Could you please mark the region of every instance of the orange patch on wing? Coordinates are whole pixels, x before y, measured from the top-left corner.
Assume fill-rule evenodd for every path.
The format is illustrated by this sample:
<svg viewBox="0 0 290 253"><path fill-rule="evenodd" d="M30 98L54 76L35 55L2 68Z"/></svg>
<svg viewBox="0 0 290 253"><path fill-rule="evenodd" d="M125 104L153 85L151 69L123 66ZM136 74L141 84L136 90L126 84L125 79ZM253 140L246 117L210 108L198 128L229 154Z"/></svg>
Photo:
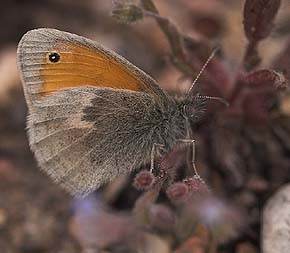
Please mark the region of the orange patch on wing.
<svg viewBox="0 0 290 253"><path fill-rule="evenodd" d="M60 57L59 61L54 63L49 60L49 52L46 58L45 62L40 69L40 78L43 83L40 92L45 94L65 88L73 87L86 86L106 87L120 89L126 89L136 91L141 91L144 87L144 83L137 76L132 73L124 66L111 57L100 51L82 46L73 44L68 44L60 43L56 45L55 51L50 53L58 53Z"/></svg>

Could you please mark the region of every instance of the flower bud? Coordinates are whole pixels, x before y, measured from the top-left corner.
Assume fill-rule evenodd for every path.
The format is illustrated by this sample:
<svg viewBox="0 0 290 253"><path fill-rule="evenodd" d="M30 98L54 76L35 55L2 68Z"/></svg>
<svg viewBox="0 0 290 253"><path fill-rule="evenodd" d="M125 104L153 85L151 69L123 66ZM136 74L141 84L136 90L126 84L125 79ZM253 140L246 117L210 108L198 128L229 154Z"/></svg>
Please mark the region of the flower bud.
<svg viewBox="0 0 290 253"><path fill-rule="evenodd" d="M190 192L193 193L208 193L209 191L208 186L206 184L200 177L195 176L193 177L184 179L183 181L188 187Z"/></svg>
<svg viewBox="0 0 290 253"><path fill-rule="evenodd" d="M185 183L179 182L177 183L175 183L168 187L166 193L168 197L171 201L176 202L184 201L187 197L189 188L188 187Z"/></svg>
<svg viewBox="0 0 290 253"><path fill-rule="evenodd" d="M136 175L134 180L134 184L133 184L136 189L141 190L149 190L147 189L151 188L155 181L155 177L152 172L146 170L142 170Z"/></svg>

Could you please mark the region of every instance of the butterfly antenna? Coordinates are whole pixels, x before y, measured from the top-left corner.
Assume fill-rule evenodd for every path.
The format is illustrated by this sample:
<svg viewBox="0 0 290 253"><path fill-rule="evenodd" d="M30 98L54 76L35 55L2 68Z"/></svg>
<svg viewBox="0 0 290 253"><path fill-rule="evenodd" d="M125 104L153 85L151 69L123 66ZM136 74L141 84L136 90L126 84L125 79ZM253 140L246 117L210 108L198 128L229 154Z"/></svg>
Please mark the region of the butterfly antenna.
<svg viewBox="0 0 290 253"><path fill-rule="evenodd" d="M206 96L202 95L198 95L198 98L206 99L211 100L215 100L222 103L223 104L228 107L229 106L229 102L223 98L221 97Z"/></svg>
<svg viewBox="0 0 290 253"><path fill-rule="evenodd" d="M188 91L188 96L190 95L193 88L199 79L201 75L204 71L207 66L213 58L219 49L219 47L215 47L217 48L214 48L212 52L206 61L197 75L190 88Z"/></svg>

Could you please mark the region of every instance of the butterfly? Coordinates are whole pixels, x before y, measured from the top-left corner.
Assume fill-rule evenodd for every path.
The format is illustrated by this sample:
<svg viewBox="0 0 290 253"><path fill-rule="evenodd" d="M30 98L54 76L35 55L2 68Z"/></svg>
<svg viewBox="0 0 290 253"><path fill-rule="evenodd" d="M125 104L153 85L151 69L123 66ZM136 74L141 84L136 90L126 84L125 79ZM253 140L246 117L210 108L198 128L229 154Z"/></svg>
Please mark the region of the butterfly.
<svg viewBox="0 0 290 253"><path fill-rule="evenodd" d="M18 65L22 80L26 100L29 112L27 124L30 147L34 153L40 167L55 181L75 196L84 196L109 181L121 175L129 172L149 162L155 145L160 145L169 150L180 139L186 138L190 121L196 117L200 110L196 110L197 100L202 97L194 96L186 96L181 99L176 99L168 95L151 77L119 55L99 44L81 36L53 29L42 28L27 32L22 38L18 46Z"/></svg>

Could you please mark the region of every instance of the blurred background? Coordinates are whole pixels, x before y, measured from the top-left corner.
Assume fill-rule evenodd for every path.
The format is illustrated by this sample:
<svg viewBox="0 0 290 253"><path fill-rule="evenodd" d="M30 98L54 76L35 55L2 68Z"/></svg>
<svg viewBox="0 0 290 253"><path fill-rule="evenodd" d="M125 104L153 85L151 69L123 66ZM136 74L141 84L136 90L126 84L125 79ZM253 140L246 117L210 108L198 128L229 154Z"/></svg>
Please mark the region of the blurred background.
<svg viewBox="0 0 290 253"><path fill-rule="evenodd" d="M38 168L28 145L25 128L27 110L16 64L16 52L17 44L24 33L32 28L49 27L71 32L90 38L114 50L145 71L157 80L163 88L171 92L183 93L187 89L192 80L183 78L182 74L170 62L170 50L167 40L153 19L147 18L132 24L121 24L111 17L113 5L111 1L103 0L84 0L80 1L70 0L11 0L1 2L0 13L1 17L0 58L0 253L31 253L36 252L59 253L82 252L84 239L79 236L80 224L75 221L76 206L80 205L87 211L95 208L96 203L76 201L56 185L43 173ZM182 32L196 39L205 38L213 44L221 44L223 67L229 81L234 79L242 61L247 42L244 34L243 21L243 0L154 0L161 15L169 18L179 27ZM269 181L273 174L264 176L262 169L255 173L254 177L249 176L251 172L242 171L242 178L246 177L245 172L250 179L231 187L231 195L244 206L249 215L244 223L253 226L246 232L239 232L235 238L225 242L219 252L228 252L251 253L259 252L259 234L261 209L268 196L283 183L289 179L289 153L283 157L283 172L277 172L275 186L269 186ZM259 49L262 60L260 68L268 68L287 46L290 29L290 3L284 0L275 21L275 29L267 39L261 42ZM211 173L209 186L221 194L229 189L223 189L223 183L232 177L230 170L222 172L222 177ZM282 100L284 114L289 115L289 100ZM202 161L210 159L201 151L201 168L209 165ZM130 205L126 202L122 206L119 202L117 208L130 209ZM94 238L90 241L96 240L95 231L87 232ZM219 136L217 142L222 145L224 136ZM265 164L261 154L256 161ZM240 180L234 171L234 177ZM204 150L206 145L201 144Z"/></svg>

